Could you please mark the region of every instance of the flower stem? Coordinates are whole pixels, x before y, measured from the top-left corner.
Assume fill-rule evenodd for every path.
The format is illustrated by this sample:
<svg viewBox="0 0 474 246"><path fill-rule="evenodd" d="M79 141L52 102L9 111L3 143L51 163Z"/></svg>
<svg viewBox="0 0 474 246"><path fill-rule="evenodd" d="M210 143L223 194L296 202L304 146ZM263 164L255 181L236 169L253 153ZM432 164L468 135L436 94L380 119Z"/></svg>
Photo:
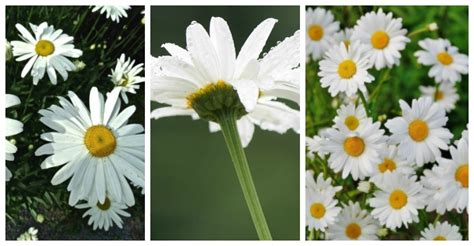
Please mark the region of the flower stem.
<svg viewBox="0 0 474 246"><path fill-rule="evenodd" d="M217 117L228 148L238 178L248 207L259 238L261 240L272 240L271 234L266 221L256 190L251 174L251 172L240 139L236 123L237 119L236 115L231 112L224 112Z"/></svg>
<svg viewBox="0 0 474 246"><path fill-rule="evenodd" d="M359 97L361 100L367 115L367 117L370 117L370 114L368 104L366 99L362 91L358 90L357 92Z"/></svg>

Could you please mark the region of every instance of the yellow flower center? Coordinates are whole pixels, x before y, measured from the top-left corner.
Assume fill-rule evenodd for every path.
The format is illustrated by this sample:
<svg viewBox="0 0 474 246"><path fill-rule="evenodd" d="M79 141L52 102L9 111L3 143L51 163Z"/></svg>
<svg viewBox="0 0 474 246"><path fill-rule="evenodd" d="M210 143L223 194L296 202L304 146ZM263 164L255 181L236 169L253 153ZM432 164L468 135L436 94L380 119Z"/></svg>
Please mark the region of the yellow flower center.
<svg viewBox="0 0 474 246"><path fill-rule="evenodd" d="M354 223L350 223L352 224L347 225L345 232L347 237L353 240L357 240L361 234L361 228L358 224Z"/></svg>
<svg viewBox="0 0 474 246"><path fill-rule="evenodd" d="M326 211L325 206L323 204L319 203L314 203L316 204L312 204L312 206L310 208L311 215L315 218L318 219L322 218L325 215Z"/></svg>
<svg viewBox="0 0 474 246"><path fill-rule="evenodd" d="M393 160L386 158L385 158L383 162L380 164L378 166L380 173L385 173L388 169L388 171L392 171L396 170L397 166L395 162Z"/></svg>
<svg viewBox="0 0 474 246"><path fill-rule="evenodd" d="M455 173L455 180L459 182L464 188L468 188L468 177L469 179L468 173L469 175L468 169L468 165L467 163L458 167Z"/></svg>
<svg viewBox="0 0 474 246"><path fill-rule="evenodd" d="M84 139L84 143L91 154L96 157L104 157L108 156L113 153L116 147L116 139L114 135L110 129L102 125L96 125L87 129Z"/></svg>
<svg viewBox="0 0 474 246"><path fill-rule="evenodd" d="M445 65L450 65L453 61L453 59L451 55L446 52L440 52L437 56L438 61L442 64Z"/></svg>
<svg viewBox="0 0 474 246"><path fill-rule="evenodd" d="M129 78L128 75L125 74L121 79L118 85L118 86L125 87L127 86L129 82Z"/></svg>
<svg viewBox="0 0 474 246"><path fill-rule="evenodd" d="M103 204L102 204L99 202L97 202L97 207L101 210L106 211L110 208L111 204L110 200L107 198L105 198L105 200Z"/></svg>
<svg viewBox="0 0 474 246"><path fill-rule="evenodd" d="M55 52L55 47L53 43L51 41L42 39L38 41L35 47L35 52L39 55L45 57L50 55Z"/></svg>
<svg viewBox="0 0 474 246"><path fill-rule="evenodd" d="M319 25L311 25L308 30L308 34L311 39L315 41L317 41L321 40L324 35L324 29Z"/></svg>
<svg viewBox="0 0 474 246"><path fill-rule="evenodd" d="M348 137L344 142L344 149L347 154L354 157L358 157L359 156L364 152L365 148L365 144L363 140L359 137Z"/></svg>
<svg viewBox="0 0 474 246"><path fill-rule="evenodd" d="M434 97L435 101L439 101L443 99L444 98L444 94L443 92L438 90L438 92L437 90L434 94Z"/></svg>
<svg viewBox="0 0 474 246"><path fill-rule="evenodd" d="M387 33L383 31L377 31L372 34L371 41L373 47L377 49L384 49L389 43L390 39Z"/></svg>
<svg viewBox="0 0 474 246"><path fill-rule="evenodd" d="M352 78L355 73L356 73L357 69L356 64L351 60L345 60L341 62L338 67L338 73L341 78L348 79Z"/></svg>
<svg viewBox="0 0 474 246"><path fill-rule="evenodd" d="M344 124L345 122L345 124L348 128L349 129L352 131L356 129L359 125L359 120L353 115L351 115L346 118Z"/></svg>
<svg viewBox="0 0 474 246"><path fill-rule="evenodd" d="M443 236L439 235L434 238L432 239L435 240L445 240L447 239Z"/></svg>
<svg viewBox="0 0 474 246"><path fill-rule="evenodd" d="M407 200L408 198L405 192L401 190L397 189L398 190L395 190L390 194L389 201L390 206L395 209L400 209L404 207L407 203Z"/></svg>
<svg viewBox="0 0 474 246"><path fill-rule="evenodd" d="M413 121L412 121L409 126L408 128L408 132L410 136L414 141L419 142L425 140L429 133L429 129L427 124L423 120L417 119Z"/></svg>

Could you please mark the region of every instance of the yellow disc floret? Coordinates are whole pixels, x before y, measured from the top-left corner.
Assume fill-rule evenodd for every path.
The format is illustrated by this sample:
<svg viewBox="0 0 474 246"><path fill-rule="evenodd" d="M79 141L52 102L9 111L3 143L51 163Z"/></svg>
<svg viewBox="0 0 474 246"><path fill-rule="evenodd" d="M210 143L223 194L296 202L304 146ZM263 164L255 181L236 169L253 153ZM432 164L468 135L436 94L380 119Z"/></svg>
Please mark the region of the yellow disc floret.
<svg viewBox="0 0 474 246"><path fill-rule="evenodd" d="M359 125L359 120L353 115L351 115L346 118L344 123L348 128L349 129L352 131L354 131Z"/></svg>
<svg viewBox="0 0 474 246"><path fill-rule="evenodd" d="M308 30L308 34L311 39L312 40L317 41L321 40L324 35L324 29L319 25L311 25Z"/></svg>
<svg viewBox="0 0 474 246"><path fill-rule="evenodd" d="M35 46L35 52L40 56L46 57L54 53L55 49L55 47L53 43L51 41L42 39L43 40L39 40Z"/></svg>
<svg viewBox="0 0 474 246"><path fill-rule="evenodd" d="M390 38L386 32L382 31L377 31L372 34L371 41L372 46L377 49L383 49L389 44Z"/></svg>
<svg viewBox="0 0 474 246"><path fill-rule="evenodd" d="M326 209L324 205L320 203L314 203L310 208L311 215L315 218L318 219L322 218L325 214L326 213Z"/></svg>
<svg viewBox="0 0 474 246"><path fill-rule="evenodd" d="M415 141L418 142L420 142L424 140L428 137L429 133L429 128L426 122L422 120L418 119L416 119L409 124L408 131L409 136Z"/></svg>
<svg viewBox="0 0 474 246"><path fill-rule="evenodd" d="M360 156L364 151L365 149L365 145L364 140L359 137L355 136L356 137L350 137L345 139L343 146L346 153L351 156L356 157Z"/></svg>
<svg viewBox="0 0 474 246"><path fill-rule="evenodd" d="M408 198L405 192L401 190L397 189L392 192L389 197L389 203L392 208L397 209L397 210L402 208L407 204L408 200Z"/></svg>
<svg viewBox="0 0 474 246"><path fill-rule="evenodd" d="M438 61L442 64L445 65L450 65L453 61L453 59L451 55L446 52L440 52L437 56Z"/></svg>
<svg viewBox="0 0 474 246"><path fill-rule="evenodd" d="M468 188L468 181L469 177L468 164L466 163L467 164L460 165L457 169L455 173L455 180L459 182L464 188Z"/></svg>
<svg viewBox="0 0 474 246"><path fill-rule="evenodd" d="M378 165L378 166L380 173L385 173L387 171L392 171L396 170L397 166L395 162L393 160L386 158L385 158L383 162Z"/></svg>
<svg viewBox="0 0 474 246"><path fill-rule="evenodd" d="M447 239L443 236L439 235L434 238L432 239L435 240L442 240L443 241Z"/></svg>
<svg viewBox="0 0 474 246"><path fill-rule="evenodd" d="M116 148L116 144L117 144L115 136L111 130L105 126L101 125L95 125L88 128L84 137L84 143L92 156L99 157L104 157L108 156L114 152Z"/></svg>
<svg viewBox="0 0 474 246"><path fill-rule="evenodd" d="M353 77L357 71L357 68L355 63L351 60L345 60L341 62L338 67L338 73L341 78L345 79L349 79Z"/></svg>
<svg viewBox="0 0 474 246"><path fill-rule="evenodd" d="M110 208L111 204L110 200L107 198L105 198L105 200L103 204L102 204L99 202L97 202L97 207L101 210L106 211Z"/></svg>
<svg viewBox="0 0 474 246"><path fill-rule="evenodd" d="M347 225L345 232L347 237L353 240L357 240L361 234L361 228L358 224L354 223L350 223L352 224Z"/></svg>

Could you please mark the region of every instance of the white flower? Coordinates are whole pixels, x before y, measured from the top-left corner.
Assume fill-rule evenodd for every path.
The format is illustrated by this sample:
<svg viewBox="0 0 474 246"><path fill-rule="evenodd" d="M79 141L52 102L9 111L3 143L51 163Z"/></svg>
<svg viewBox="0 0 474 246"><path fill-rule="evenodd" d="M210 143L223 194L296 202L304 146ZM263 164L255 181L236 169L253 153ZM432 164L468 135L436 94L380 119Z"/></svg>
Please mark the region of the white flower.
<svg viewBox="0 0 474 246"><path fill-rule="evenodd" d="M462 236L459 232L459 227L455 225L451 225L447 222L446 221L442 223L438 222L435 225L431 224L421 232L422 238L421 236L420 240L462 240Z"/></svg>
<svg viewBox="0 0 474 246"><path fill-rule="evenodd" d="M315 61L321 58L323 55L331 46L335 42L334 38L334 34L339 30L339 22L334 20L334 16L331 11L320 8L313 9L309 7L306 11L306 53L307 57L311 57Z"/></svg>
<svg viewBox="0 0 474 246"><path fill-rule="evenodd" d="M299 32L280 43L261 59L258 58L274 25L278 21L274 19L267 19L257 26L244 44L237 57L231 32L226 22L222 18L212 17L209 35L201 24L194 22L187 28L187 51L173 44L167 43L162 46L172 55L154 58L152 78L152 97L155 101L172 106L158 108L152 112L152 117L156 119L169 116L190 115L195 119L202 118L210 121L210 130L214 132L220 129L215 118L204 114L215 109L204 105L204 112L198 100L209 100L213 101L212 105L222 106L223 102L219 95L223 93L228 93L226 99L243 106L244 110L237 124L243 146L247 146L252 138L255 124L259 125L262 129L283 133L290 129L299 130L299 111L292 109L281 102L275 101L276 97L284 98L299 102Z"/></svg>
<svg viewBox="0 0 474 246"><path fill-rule="evenodd" d="M418 209L424 208L425 204L425 197L420 193L423 188L416 180L416 176L408 177L400 173L393 173L384 178L384 183L379 186L380 190L375 192L373 198L369 199L370 206L374 208L371 213L376 218L380 221L380 223L388 228L393 230L402 226L402 223L407 229L409 223L418 222Z"/></svg>
<svg viewBox="0 0 474 246"><path fill-rule="evenodd" d="M444 214L447 209L447 201L441 198L441 193L443 190L443 186L441 182L440 182L443 178L445 171L444 169L437 165L434 165L432 169L425 169L423 172L423 176L421 176L420 181L423 187L422 194L426 197L430 197L426 201L426 211L428 212L435 211L439 214Z"/></svg>
<svg viewBox="0 0 474 246"><path fill-rule="evenodd" d="M455 108L455 103L459 100L459 96L457 93L456 89L455 84L449 83L443 83L439 85L438 90L436 90L436 87L432 86L420 86L420 90L422 94L422 96L430 97L437 103L441 104L444 109L448 112Z"/></svg>
<svg viewBox="0 0 474 246"><path fill-rule="evenodd" d="M354 203L350 200L348 205L344 206L341 213L338 215L334 224L329 226L326 236L327 240L376 240L378 239L376 234L380 226L378 222L365 210L362 210L359 203Z"/></svg>
<svg viewBox="0 0 474 246"><path fill-rule="evenodd" d="M325 131L330 128L322 128L318 131L318 135L314 135L311 139L311 137L306 137L306 146L308 150L307 157L311 159L314 159L314 154L316 154L322 157L328 153L323 150L321 143L326 137Z"/></svg>
<svg viewBox="0 0 474 246"><path fill-rule="evenodd" d="M339 45L342 41L345 45L347 49L350 46L353 32L354 29L352 28L345 28L345 29L338 32L334 34L334 41L335 41L334 45Z"/></svg>
<svg viewBox="0 0 474 246"><path fill-rule="evenodd" d="M353 37L352 35L353 40L360 40L361 42L370 46L370 50L368 51L369 57L369 64L379 70L385 67L391 68L394 65L398 65L401 57L400 51L404 50L406 45L410 41L406 36L407 30L402 28L402 18L393 19L391 12L385 14L380 7L377 13L373 11L362 16L357 22L357 24L354 28Z"/></svg>
<svg viewBox="0 0 474 246"><path fill-rule="evenodd" d="M30 227L27 231L21 234L17 239L19 241L37 241L38 239L37 235L38 233L38 229L34 228L35 227Z"/></svg>
<svg viewBox="0 0 474 246"><path fill-rule="evenodd" d="M68 77L68 72L76 70L75 66L67 57L76 58L82 56L82 51L74 48L74 38L66 34L60 29L56 30L45 21L38 26L30 23L30 27L33 31L33 35L21 24L14 25L20 33L20 38L24 41L12 41L11 44L13 48L13 54L16 58L16 61L28 61L22 71L21 76L23 78L27 75L30 70L33 78L33 84L37 85L38 81L44 77L46 72L51 82L54 86L57 82L57 71L61 76L65 82Z"/></svg>
<svg viewBox="0 0 474 246"><path fill-rule="evenodd" d="M100 10L100 14L106 13L106 18L109 19L109 18L113 21L119 23L121 17L128 17L126 10L132 8L128 5L95 5L92 10L92 12L96 12L96 11Z"/></svg>
<svg viewBox="0 0 474 246"><path fill-rule="evenodd" d="M125 54L121 54L120 58L117 61L115 69L112 69L111 73L109 76L116 87L121 88L121 94L122 98L127 105L128 99L126 93L130 93L135 94L140 87L139 83L145 82L145 78L138 75L143 71L143 63L135 65L135 60L131 60L131 58L126 59Z"/></svg>
<svg viewBox="0 0 474 246"><path fill-rule="evenodd" d="M340 213L341 208L337 207L337 200L334 200L332 195L328 192L324 192L316 191L312 189L306 188L306 224L309 230L313 229L318 230L325 231L328 226L334 223L336 216Z"/></svg>
<svg viewBox="0 0 474 246"><path fill-rule="evenodd" d="M448 144L453 135L445 126L448 120L445 111L440 104L433 103L432 99L427 97L423 97L418 99L413 99L411 108L404 100L399 101L402 112L402 116L387 121L385 125L392 134L391 141L395 144L399 144L399 153L406 158L409 163L415 162L419 167L426 163L432 162L442 155L440 149L444 150L448 150Z"/></svg>
<svg viewBox="0 0 474 246"><path fill-rule="evenodd" d="M89 225L93 224L93 230L100 229L107 231L112 228L114 224L122 230L122 224L123 222L120 216L126 217L130 217L129 213L124 210L128 208L124 203L116 202L110 198L106 197L104 203L95 203L91 205L90 203L85 203L74 206L79 209L89 209L83 214L83 218L90 215L88 222Z"/></svg>
<svg viewBox="0 0 474 246"><path fill-rule="evenodd" d="M347 48L342 42L337 45L333 46L330 50L326 52L324 59L320 61L320 71L317 75L321 77L320 81L323 88L329 87L329 91L332 97L336 96L340 92L344 92L349 97L355 95L358 90L366 91L365 83L371 83L375 78L366 71L370 68L369 60L367 54L367 46L362 44L358 41L356 41Z"/></svg>
<svg viewBox="0 0 474 246"><path fill-rule="evenodd" d="M323 174L319 172L316 183L314 179L314 174L313 170L306 170L306 188L312 190L316 192L321 192L329 194L330 196L334 196L336 192L342 190L342 186L332 186L332 179L330 178L324 179Z"/></svg>
<svg viewBox="0 0 474 246"><path fill-rule="evenodd" d="M432 39L429 38L422 40L418 43L423 50L420 50L414 53L421 65L432 66L428 74L429 77L434 78L437 83L446 82L454 83L461 80L461 74L468 74L468 56L459 52L457 47L451 45L450 41L446 39Z"/></svg>
<svg viewBox="0 0 474 246"><path fill-rule="evenodd" d="M380 122L372 123L369 120L366 124L360 125L358 131L350 131L346 128L338 129L327 129L328 138L322 142L323 150L331 154L328 162L330 167L336 172L342 171L342 177L345 178L350 174L354 180L362 179L371 175L374 171L374 166L382 161L378 153L386 147L386 139L384 136L384 130L380 130Z"/></svg>
<svg viewBox="0 0 474 246"><path fill-rule="evenodd" d="M12 49L12 45L11 47L10 41L9 43L7 39L6 41L5 50L5 59L7 62L11 60L13 56Z"/></svg>
<svg viewBox="0 0 474 246"><path fill-rule="evenodd" d="M371 182L369 181L360 181L358 184L357 190L358 190L364 193L369 193L371 189Z"/></svg>
<svg viewBox="0 0 474 246"><path fill-rule="evenodd" d="M415 175L415 171L411 163L407 162L404 156L400 154L398 146L393 145L389 145L379 153L382 159L382 161L376 165L375 171L370 179L376 186L380 186L384 181L387 175L394 173L400 173L407 176Z"/></svg>
<svg viewBox="0 0 474 246"><path fill-rule="evenodd" d="M54 131L41 134L41 139L49 142L36 149L35 156L49 155L40 166L44 169L52 168L64 165L54 176L51 181L52 185L57 185L72 177L67 188L70 192L69 203L73 207L80 199L87 199L90 204L104 203L107 193L115 201L123 202L131 207L135 202L131 188L126 178L133 182L142 186L144 185L144 141L143 126L139 124L127 124L128 120L136 110L135 106L130 106L121 111L119 97L120 89L114 89L105 100L102 94L98 92L97 88L93 87L89 94L89 110L74 92L67 93L71 101L59 96L59 104L39 111L42 116L39 120Z"/></svg>
<svg viewBox="0 0 474 246"><path fill-rule="evenodd" d="M360 125L364 125L371 121L371 120L367 118L366 112L362 104L360 104L356 107L352 102L346 105L342 105L337 111L337 115L334 119L334 123L336 128L341 129L345 129L351 131L357 131Z"/></svg>
<svg viewBox="0 0 474 246"><path fill-rule="evenodd" d="M22 132L23 130L23 123L19 121L9 118L5 118L5 135L7 138ZM14 161L14 154L17 150L17 147L9 141L5 139L5 159L8 161ZM9 94L5 94L5 105L6 109L13 106L20 104L20 100L17 96ZM9 181L12 176L12 174L6 166L6 181Z"/></svg>

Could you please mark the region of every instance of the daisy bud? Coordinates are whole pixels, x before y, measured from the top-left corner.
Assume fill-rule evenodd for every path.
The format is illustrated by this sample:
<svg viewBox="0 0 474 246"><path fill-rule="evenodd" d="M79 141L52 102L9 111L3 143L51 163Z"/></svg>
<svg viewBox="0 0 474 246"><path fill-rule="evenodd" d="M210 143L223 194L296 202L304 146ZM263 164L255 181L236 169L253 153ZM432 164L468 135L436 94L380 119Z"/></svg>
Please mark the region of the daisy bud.
<svg viewBox="0 0 474 246"><path fill-rule="evenodd" d="M28 150L33 150L34 149L34 145L33 144L29 144L31 145L28 145Z"/></svg>
<svg viewBox="0 0 474 246"><path fill-rule="evenodd" d="M436 22L435 22L428 24L427 27L429 31L434 31L438 30L438 26Z"/></svg>
<svg viewBox="0 0 474 246"><path fill-rule="evenodd" d="M89 48L90 50L94 50L96 48L96 44L92 44Z"/></svg>
<svg viewBox="0 0 474 246"><path fill-rule="evenodd" d="M338 107L338 99L337 98L333 98L333 100L331 102L331 107L335 109L339 108Z"/></svg>
<svg viewBox="0 0 474 246"><path fill-rule="evenodd" d="M44 221L44 216L42 214L38 214L35 219L37 219L35 220L39 223L43 223Z"/></svg>
<svg viewBox="0 0 474 246"><path fill-rule="evenodd" d="M381 122L385 121L387 119L387 115L385 114L380 115L378 117L378 121Z"/></svg>
<svg viewBox="0 0 474 246"><path fill-rule="evenodd" d="M378 230L376 234L380 237L384 237L388 235L388 230L386 228L382 228Z"/></svg>
<svg viewBox="0 0 474 246"><path fill-rule="evenodd" d="M10 43L11 42L6 41L6 48L5 46L6 54L6 61L10 61L12 59L13 55L12 51L12 47Z"/></svg>
<svg viewBox="0 0 474 246"><path fill-rule="evenodd" d="M16 145L16 140L14 139L10 139L10 143L14 145Z"/></svg>
<svg viewBox="0 0 474 246"><path fill-rule="evenodd" d="M76 68L76 69L73 71L78 72L82 70L86 67L86 65L83 61L79 60L75 60L74 63L74 64Z"/></svg>
<svg viewBox="0 0 474 246"><path fill-rule="evenodd" d="M357 189L362 192L365 193L369 193L369 192L371 188L371 183L368 181L363 181L359 182Z"/></svg>

